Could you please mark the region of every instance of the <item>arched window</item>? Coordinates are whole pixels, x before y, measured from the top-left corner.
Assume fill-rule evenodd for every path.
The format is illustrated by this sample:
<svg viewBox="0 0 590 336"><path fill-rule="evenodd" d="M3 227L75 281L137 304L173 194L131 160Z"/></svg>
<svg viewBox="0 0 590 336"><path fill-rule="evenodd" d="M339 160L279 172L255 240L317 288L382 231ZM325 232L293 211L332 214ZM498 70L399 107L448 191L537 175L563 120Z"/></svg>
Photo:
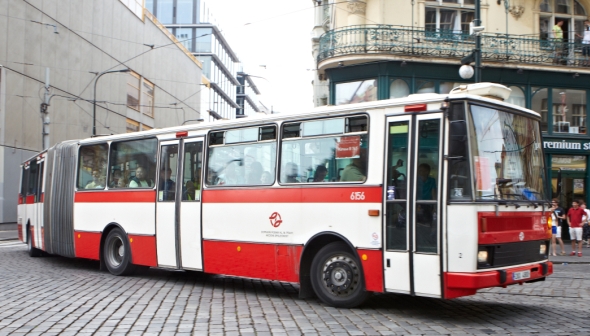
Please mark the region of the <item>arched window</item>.
<svg viewBox="0 0 590 336"><path fill-rule="evenodd" d="M404 80L400 79L395 79L397 80L392 81L390 85L390 98L399 98L406 97L410 94L410 90L408 85Z"/></svg>
<svg viewBox="0 0 590 336"><path fill-rule="evenodd" d="M474 8L475 0L436 0L427 2L425 10L425 30L430 31L442 32L465 33L469 33L469 23L474 20Z"/></svg>
<svg viewBox="0 0 590 336"><path fill-rule="evenodd" d="M522 89L516 86L510 86L509 88L512 90L510 95L506 102L517 105L523 107L525 107L526 102L524 93Z"/></svg>
<svg viewBox="0 0 590 336"><path fill-rule="evenodd" d="M583 36L584 22L587 18L585 9L578 0L541 0L539 5L540 13L539 19L540 37L542 39L552 38L552 29L555 24L561 20L564 22L561 28L563 32L563 41L575 42L576 34Z"/></svg>

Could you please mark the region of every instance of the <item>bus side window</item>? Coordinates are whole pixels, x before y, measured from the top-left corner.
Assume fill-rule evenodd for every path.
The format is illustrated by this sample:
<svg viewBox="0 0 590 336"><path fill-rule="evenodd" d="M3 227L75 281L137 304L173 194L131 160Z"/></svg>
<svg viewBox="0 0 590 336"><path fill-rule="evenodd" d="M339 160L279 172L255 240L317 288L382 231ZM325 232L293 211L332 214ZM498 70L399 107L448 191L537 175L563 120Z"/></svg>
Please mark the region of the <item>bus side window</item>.
<svg viewBox="0 0 590 336"><path fill-rule="evenodd" d="M107 144L96 144L98 145L81 146L79 152L78 175L77 188L80 190L84 189L101 190L105 189L106 183L106 170L108 146Z"/></svg>
<svg viewBox="0 0 590 336"><path fill-rule="evenodd" d="M133 188L146 188L153 189L155 185L156 175L156 166L157 138L146 139L118 142L111 143L108 183L110 189Z"/></svg>

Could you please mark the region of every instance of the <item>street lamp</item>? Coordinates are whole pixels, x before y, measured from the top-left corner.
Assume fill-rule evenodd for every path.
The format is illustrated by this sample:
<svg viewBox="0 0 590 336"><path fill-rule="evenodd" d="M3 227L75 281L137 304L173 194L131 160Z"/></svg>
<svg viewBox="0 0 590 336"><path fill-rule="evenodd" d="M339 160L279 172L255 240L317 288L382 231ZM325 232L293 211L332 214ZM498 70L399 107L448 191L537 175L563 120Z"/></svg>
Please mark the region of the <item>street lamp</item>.
<svg viewBox="0 0 590 336"><path fill-rule="evenodd" d="M96 89L97 83L98 81L101 76L110 73L122 73L129 72L132 70L128 69L125 69L121 70L114 70L106 71L99 73L98 74L95 80L94 87L93 109L93 121L92 136L96 136Z"/></svg>
<svg viewBox="0 0 590 336"><path fill-rule="evenodd" d="M480 33L486 28L483 26L481 26L480 9L480 0L475 0L475 6L474 21L470 25L470 34L475 36L475 49L473 49L472 53L464 57L461 61L462 66L459 71L460 76L464 79L471 78L475 73L475 77L474 79L475 83L481 82L481 38ZM475 70L470 65L473 61L475 64Z"/></svg>

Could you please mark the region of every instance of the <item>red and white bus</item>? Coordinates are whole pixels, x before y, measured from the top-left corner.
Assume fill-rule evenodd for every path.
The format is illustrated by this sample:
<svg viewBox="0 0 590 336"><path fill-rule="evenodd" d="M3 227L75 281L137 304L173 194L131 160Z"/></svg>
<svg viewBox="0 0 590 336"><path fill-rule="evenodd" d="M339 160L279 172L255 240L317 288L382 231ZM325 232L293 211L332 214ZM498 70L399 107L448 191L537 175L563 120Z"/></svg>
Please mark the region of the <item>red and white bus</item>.
<svg viewBox="0 0 590 336"><path fill-rule="evenodd" d="M358 305L372 292L389 292L449 299L474 294L478 289L544 280L554 270L547 257L550 229L543 155L538 113L501 101L509 96L510 90L498 84L485 83L462 86L447 94L412 95L406 98L320 108L312 112L241 119L62 142L23 163L18 211L20 240L27 242L30 256L48 254L100 260L101 267L116 275L128 274L138 267L153 267L300 283L300 297L316 296L332 306L349 307Z"/></svg>

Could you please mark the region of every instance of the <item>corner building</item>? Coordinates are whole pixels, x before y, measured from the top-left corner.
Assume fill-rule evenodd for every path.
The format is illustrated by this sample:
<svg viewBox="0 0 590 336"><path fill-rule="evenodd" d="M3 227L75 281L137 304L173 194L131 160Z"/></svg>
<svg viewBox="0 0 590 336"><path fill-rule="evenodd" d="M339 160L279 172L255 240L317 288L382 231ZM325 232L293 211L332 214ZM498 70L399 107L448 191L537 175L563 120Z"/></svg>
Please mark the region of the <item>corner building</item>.
<svg viewBox="0 0 590 336"><path fill-rule="evenodd" d="M312 39L313 53L317 66L317 74L314 81L314 105L334 105L402 97L419 93L448 93L454 86L474 81L462 79L458 73L462 58L470 54L475 47L475 38L469 35L469 23L474 20L476 0L418 0L398 1L376 0L351 0L345 1L323 0L313 2L316 7ZM590 0L481 0L481 25L486 27L482 34L482 81L500 83L511 88L510 102L536 111L542 115L542 127L548 172L548 183L553 197L559 198L563 207L568 208L573 199L580 198L590 201L590 132L587 127L588 102L590 91L590 61L583 51L584 21L588 19ZM563 20L561 40L553 32L553 25Z"/></svg>
<svg viewBox="0 0 590 336"><path fill-rule="evenodd" d="M180 125L186 120L201 118L199 90L201 90L202 64L144 8L142 0L53 0L24 1L20 0L0 0L0 223L16 222L20 164L45 148L66 140L89 138L94 132L98 135L125 133ZM40 112L46 91L49 104L46 115ZM96 103L96 118L93 117L94 100ZM129 72L106 72L129 69ZM49 89L44 89L48 77ZM49 124L43 125L42 117Z"/></svg>

